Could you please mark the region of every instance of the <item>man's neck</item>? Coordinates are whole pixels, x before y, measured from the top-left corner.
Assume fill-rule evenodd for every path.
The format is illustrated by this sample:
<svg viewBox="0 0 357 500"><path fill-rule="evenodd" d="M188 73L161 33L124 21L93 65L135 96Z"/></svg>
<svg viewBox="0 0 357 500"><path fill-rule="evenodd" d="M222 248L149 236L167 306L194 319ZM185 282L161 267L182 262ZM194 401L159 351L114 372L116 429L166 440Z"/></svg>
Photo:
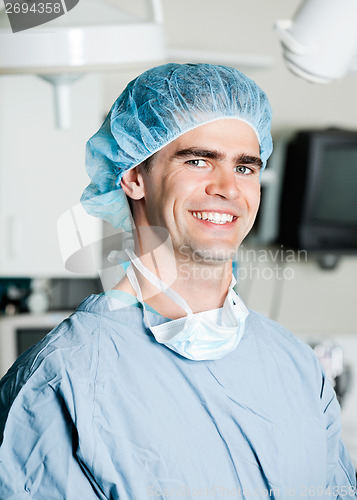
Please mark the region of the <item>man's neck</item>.
<svg viewBox="0 0 357 500"><path fill-rule="evenodd" d="M173 259L172 253L169 257L162 255L155 259L152 255L146 255L141 258L142 263L166 285L173 289L183 298L194 313L218 308L222 306L226 297L232 276L232 265L230 260L224 263L199 263L188 260L183 261L178 258ZM133 266L139 283L144 302L149 305L163 316L174 319L185 316L186 312L179 306L153 285ZM131 294L137 295L126 276L115 288Z"/></svg>

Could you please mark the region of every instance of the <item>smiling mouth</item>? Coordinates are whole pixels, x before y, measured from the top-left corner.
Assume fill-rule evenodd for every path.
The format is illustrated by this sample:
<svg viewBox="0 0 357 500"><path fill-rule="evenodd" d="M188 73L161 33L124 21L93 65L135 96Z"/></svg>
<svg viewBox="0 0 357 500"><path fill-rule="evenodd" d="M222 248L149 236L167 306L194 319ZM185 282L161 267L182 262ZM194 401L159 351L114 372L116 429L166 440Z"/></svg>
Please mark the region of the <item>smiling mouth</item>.
<svg viewBox="0 0 357 500"><path fill-rule="evenodd" d="M227 213L209 212L191 212L194 217L204 221L210 222L212 223L221 225L230 223L237 219L237 217Z"/></svg>

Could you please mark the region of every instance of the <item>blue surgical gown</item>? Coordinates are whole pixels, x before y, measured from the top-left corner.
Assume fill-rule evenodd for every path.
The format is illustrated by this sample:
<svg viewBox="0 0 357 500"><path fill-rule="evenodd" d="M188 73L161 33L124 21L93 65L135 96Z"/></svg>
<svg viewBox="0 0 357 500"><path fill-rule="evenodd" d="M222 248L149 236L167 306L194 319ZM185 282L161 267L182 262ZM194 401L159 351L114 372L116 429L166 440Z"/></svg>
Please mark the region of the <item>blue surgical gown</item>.
<svg viewBox="0 0 357 500"><path fill-rule="evenodd" d="M95 295L83 301L77 311L21 357L0 383L0 435L3 439L0 449L0 499L76 500L107 499L133 500L187 498L329 498L355 497L354 470L347 452L340 440L339 404L311 349L277 324L252 310L247 318L245 332L237 349L217 361L190 361L160 344L144 326L142 310L137 304L128 304L119 296ZM150 321L153 326L166 319L150 310Z"/></svg>

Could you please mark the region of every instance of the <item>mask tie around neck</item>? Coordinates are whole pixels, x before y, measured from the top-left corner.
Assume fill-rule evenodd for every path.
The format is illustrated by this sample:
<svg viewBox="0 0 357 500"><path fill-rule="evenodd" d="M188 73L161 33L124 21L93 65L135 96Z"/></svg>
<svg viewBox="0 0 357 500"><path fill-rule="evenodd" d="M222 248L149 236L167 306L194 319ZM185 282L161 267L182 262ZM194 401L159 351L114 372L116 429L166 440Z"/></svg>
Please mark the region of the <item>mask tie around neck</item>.
<svg viewBox="0 0 357 500"><path fill-rule="evenodd" d="M193 312L185 300L174 290L168 286L153 273L148 269L144 265L141 261L136 255L133 251L127 248L126 251L132 263L135 267L148 281L185 311L188 316L192 316ZM129 274L131 275L134 274L136 282L136 286L140 289L140 287L134 272ZM141 302L142 300L141 289L140 291ZM130 280L129 276L128 274L129 282ZM136 293L138 293L136 289ZM139 294L138 297L139 300Z"/></svg>

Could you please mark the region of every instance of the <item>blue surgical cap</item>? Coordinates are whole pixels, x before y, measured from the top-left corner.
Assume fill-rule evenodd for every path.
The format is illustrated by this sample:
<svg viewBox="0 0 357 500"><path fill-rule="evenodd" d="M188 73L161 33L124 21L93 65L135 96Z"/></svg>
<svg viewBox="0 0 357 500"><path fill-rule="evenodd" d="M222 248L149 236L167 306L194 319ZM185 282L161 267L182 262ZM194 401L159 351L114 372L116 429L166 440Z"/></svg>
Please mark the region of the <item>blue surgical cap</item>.
<svg viewBox="0 0 357 500"><path fill-rule="evenodd" d="M82 194L81 203L88 213L108 221L116 228L131 229L132 223L128 202L120 184L123 174L128 170L133 168L183 134L201 125L220 119L233 118L241 120L250 125L257 135L260 147L260 154L264 169L272 151L271 126L271 108L266 95L256 83L234 68L219 65L199 64L175 64L171 63L150 69L131 81L115 102L99 131L89 139L86 149L86 170L92 181Z"/></svg>

